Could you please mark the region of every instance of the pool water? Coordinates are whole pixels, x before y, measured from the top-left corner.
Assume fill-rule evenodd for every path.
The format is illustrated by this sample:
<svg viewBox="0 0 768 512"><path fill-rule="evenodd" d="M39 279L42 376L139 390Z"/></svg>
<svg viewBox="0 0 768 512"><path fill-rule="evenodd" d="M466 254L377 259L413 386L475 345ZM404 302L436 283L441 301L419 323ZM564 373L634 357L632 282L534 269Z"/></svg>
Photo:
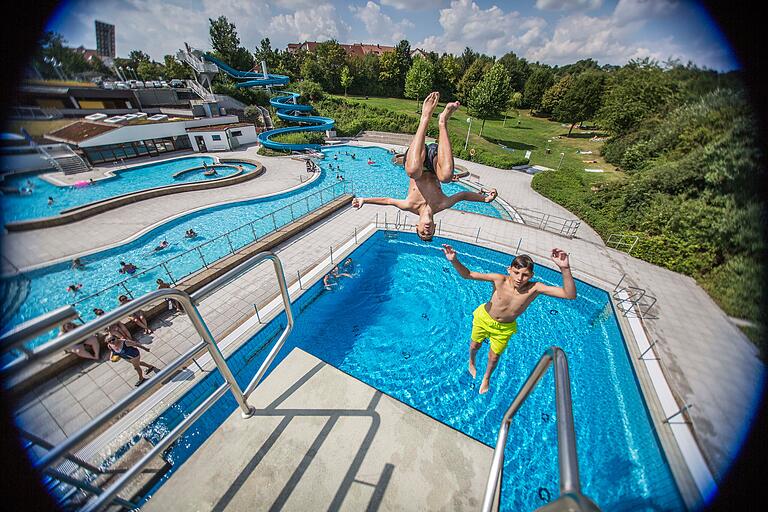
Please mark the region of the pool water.
<svg viewBox="0 0 768 512"><path fill-rule="evenodd" d="M115 176L95 181L91 184L64 186L57 186L39 177L39 175L26 174L9 177L4 180L3 187L17 189L28 188L30 182L33 190L28 194L3 194L2 199L2 223L45 217L54 216L65 210L84 205L93 202L133 192L164 186L223 178L238 172L236 168L237 163L224 166L212 165L216 162L212 157L201 156L176 159L169 161L132 167L123 171L116 171ZM203 176L203 170L192 171L173 178L173 174L188 169L202 166L204 163L215 168L218 174L213 176ZM256 168L252 164L242 163L244 170L249 173ZM55 199L52 205L48 205L48 197Z"/></svg>
<svg viewBox="0 0 768 512"><path fill-rule="evenodd" d="M156 289L156 278L172 282L164 268L158 266L164 261L174 280L204 267L196 251L181 255L189 250L251 221L270 214L290 203L299 201L296 211L297 216L320 205L316 191L334 185L340 195L345 184L336 180L336 171L329 171L329 163L340 164L346 181L352 184L355 194L364 197L386 195L405 197L409 181L403 168L391 163L391 155L382 148L353 148L344 146L326 150L326 159L318 162L323 171L320 178L299 189L261 199L243 201L206 209L188 214L161 225L127 244L80 258L85 267L81 270L73 270L69 262L52 265L26 273L29 289L26 299L1 328L6 329L59 307L79 301L125 280L128 276L118 273L121 260L137 265L139 272L154 267L158 268L131 279L122 286L107 291L75 305L84 320L94 319L93 308L108 310L117 306L117 296L129 291L136 297ZM222 239L200 247L208 263L229 254L227 240ZM468 211L498 217L503 214L491 203L464 203L456 205ZM231 235L237 248L252 240L250 228L245 228ZM274 228L271 221L255 225L259 238ZM466 189L458 183L444 184L445 193L454 193ZM334 153L355 150L358 159L353 161L349 156L339 155L337 160L332 160ZM278 226L290 222L290 212L286 210L278 218ZM55 336L57 332L51 332L29 344L35 346ZM194 239L185 239L184 232L191 227L200 235ZM157 252L152 249L165 239L171 244L168 248ZM82 284L80 291L75 294L66 291L69 284ZM372 166L366 163L368 156L378 163Z"/></svg>
<svg viewBox="0 0 768 512"><path fill-rule="evenodd" d="M685 509L654 433L607 293L577 280L578 299L570 301L540 295L517 321L519 329L499 361L488 394L478 395L479 383L487 362L487 343L478 354L478 378L473 381L466 370L473 308L491 297L492 284L461 279L439 250L439 243L451 243L470 270L505 273L512 256L468 244L436 238L436 244L423 245L414 234L399 234L398 239L386 239L380 231L353 252L354 268L352 279L343 278L338 287L326 292L319 282L294 303L295 327L278 357L275 366L296 346L368 384L493 448L504 412L545 350L554 344L564 349L569 361L578 458L583 491L604 510L675 511ZM549 370L512 421L505 455L501 510L532 510L559 496L554 378ZM187 431L167 453L174 468L148 494L154 492L237 407L228 393ZM286 323L283 312L227 360L243 388L251 379ZM224 381L215 370L146 428L140 435L155 443ZM561 286L561 274L536 264L534 279Z"/></svg>

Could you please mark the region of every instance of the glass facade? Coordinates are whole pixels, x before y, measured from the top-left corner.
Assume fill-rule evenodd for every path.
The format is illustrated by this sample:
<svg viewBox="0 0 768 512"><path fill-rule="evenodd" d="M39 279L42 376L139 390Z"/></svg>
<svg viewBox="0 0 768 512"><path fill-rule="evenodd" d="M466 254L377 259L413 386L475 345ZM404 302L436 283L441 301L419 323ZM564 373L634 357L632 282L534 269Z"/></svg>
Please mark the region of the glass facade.
<svg viewBox="0 0 768 512"><path fill-rule="evenodd" d="M82 148L91 164L97 164L101 163L146 156L159 156L160 154L187 149L191 149L191 143L187 134L178 136L129 142L86 148Z"/></svg>

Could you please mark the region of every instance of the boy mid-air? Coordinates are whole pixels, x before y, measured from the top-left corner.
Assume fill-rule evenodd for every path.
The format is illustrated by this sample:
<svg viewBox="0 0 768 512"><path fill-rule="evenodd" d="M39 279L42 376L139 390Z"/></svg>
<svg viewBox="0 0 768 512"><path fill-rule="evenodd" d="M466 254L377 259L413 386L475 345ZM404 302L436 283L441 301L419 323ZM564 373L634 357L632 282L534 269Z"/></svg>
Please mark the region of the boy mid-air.
<svg viewBox="0 0 768 512"><path fill-rule="evenodd" d="M446 257L461 276L466 279L492 282L494 286L491 298L487 303L479 305L474 311L469 356L469 372L474 379L476 375L475 357L484 340L489 339L490 345L487 368L479 391L481 395L489 390L489 381L500 357L506 348L509 340L517 331L516 320L539 294L543 294L564 299L575 299L577 294L575 283L570 270L568 254L557 248L552 249L551 258L561 270L563 281L563 287L550 286L537 281L531 282L534 263L529 255L516 256L508 268L508 275L492 273L485 274L468 270L458 259L455 250L449 245L443 244L443 251Z"/></svg>
<svg viewBox="0 0 768 512"><path fill-rule="evenodd" d="M439 92L431 92L424 101L419 126L405 154L395 156L395 163L403 164L410 179L409 188L406 198L401 200L386 197L354 198L352 205L359 209L365 204L394 205L402 210L417 214L419 218L416 227L417 234L423 241L432 241L436 226L433 217L437 213L451 207L460 201L491 202L497 197L497 191L492 189L486 194L466 191L447 196L442 192L441 183L450 183L453 179L454 163L447 128L447 123L450 117L459 106L459 102L448 103L439 117L439 131L438 144L425 145L426 131L439 98Z"/></svg>

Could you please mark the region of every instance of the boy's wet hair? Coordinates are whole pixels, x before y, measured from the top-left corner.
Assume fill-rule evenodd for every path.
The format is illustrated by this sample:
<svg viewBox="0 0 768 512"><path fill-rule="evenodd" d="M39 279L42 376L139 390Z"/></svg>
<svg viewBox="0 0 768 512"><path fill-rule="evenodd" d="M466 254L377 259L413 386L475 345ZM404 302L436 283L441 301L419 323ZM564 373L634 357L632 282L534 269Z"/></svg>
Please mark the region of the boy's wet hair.
<svg viewBox="0 0 768 512"><path fill-rule="evenodd" d="M511 263L510 267L519 269L524 268L528 270L532 273L534 272L534 263L531 257L525 254L522 254L515 257Z"/></svg>

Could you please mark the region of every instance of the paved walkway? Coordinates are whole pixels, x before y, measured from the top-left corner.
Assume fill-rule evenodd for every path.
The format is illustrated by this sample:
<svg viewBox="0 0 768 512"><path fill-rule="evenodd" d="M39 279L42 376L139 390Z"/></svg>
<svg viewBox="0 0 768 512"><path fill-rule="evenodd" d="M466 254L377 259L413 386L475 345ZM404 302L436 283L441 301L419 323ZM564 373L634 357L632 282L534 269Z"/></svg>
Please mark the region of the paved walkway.
<svg viewBox="0 0 768 512"><path fill-rule="evenodd" d="M549 249L558 246L570 252L575 277L610 290L626 274L625 284L644 288L658 300L643 325L650 340L658 340L655 349L669 371L667 377L682 402L694 405L688 412L701 447L716 477L720 477L737 451L745 425L752 419L752 408L758 399L766 370L755 347L692 279L649 264L588 239L570 239L515 223L452 210L438 214L445 236L447 231L458 232L455 238L473 242L480 226L480 244L512 253L520 242L520 251L532 254L538 263L547 264ZM83 363L80 367L23 396L16 415L19 425L51 442L60 441L131 390L135 375L131 366L123 363ZM329 246L337 247L371 222L377 213L393 218L396 208L366 205L360 211L347 207L315 228L281 245L275 251L283 262L287 277L293 282L297 271L304 272L327 255ZM250 272L203 301L200 309L218 340L254 314L254 303L260 307L275 296L277 287L267 265ZM198 337L184 315L173 315L156 324L151 353L145 357L151 363L163 366L195 344ZM495 171L498 175L488 174L488 182L497 186L505 199L507 190L523 189L528 176ZM184 386L191 386L199 380L201 373L191 366L184 376ZM536 194L530 191L519 195L533 206ZM546 200L538 199L541 208L548 207Z"/></svg>

